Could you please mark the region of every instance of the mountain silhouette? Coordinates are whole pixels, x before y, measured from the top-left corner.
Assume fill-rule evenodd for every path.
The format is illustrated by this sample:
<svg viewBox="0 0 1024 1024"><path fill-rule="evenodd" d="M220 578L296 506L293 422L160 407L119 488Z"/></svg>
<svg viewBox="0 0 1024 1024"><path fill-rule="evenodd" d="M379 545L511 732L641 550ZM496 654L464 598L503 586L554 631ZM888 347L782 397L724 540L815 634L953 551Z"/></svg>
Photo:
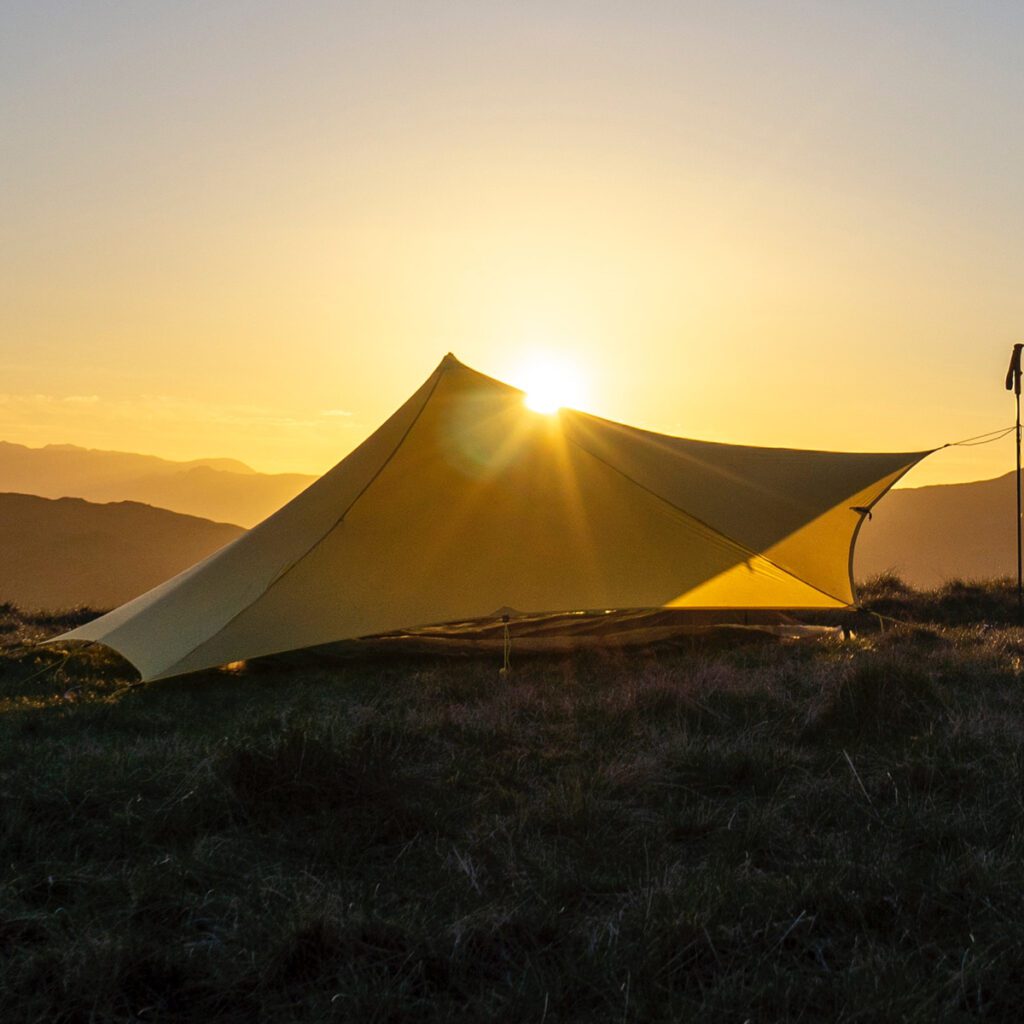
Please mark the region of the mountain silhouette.
<svg viewBox="0 0 1024 1024"><path fill-rule="evenodd" d="M211 459L177 462L146 455L88 449L70 445L49 445L38 449L0 441L0 492L14 492L51 498L80 497L95 502L135 501L218 522L231 522L247 527L259 522L308 486L316 477L299 474L262 474L233 459Z"/></svg>
<svg viewBox="0 0 1024 1024"><path fill-rule="evenodd" d="M994 479L960 484L930 486L893 490L877 505L873 518L863 524L856 547L855 576L860 580L891 569L916 588L930 588L953 578L978 579L1010 576L1016 574L1016 536L1014 528L1016 515L1015 472Z"/></svg>
<svg viewBox="0 0 1024 1024"><path fill-rule="evenodd" d="M245 532L235 525L213 522L134 502L98 504L75 498L50 499L26 494L0 493L0 600L27 609L60 609L84 605L99 609L113 608L180 572Z"/></svg>

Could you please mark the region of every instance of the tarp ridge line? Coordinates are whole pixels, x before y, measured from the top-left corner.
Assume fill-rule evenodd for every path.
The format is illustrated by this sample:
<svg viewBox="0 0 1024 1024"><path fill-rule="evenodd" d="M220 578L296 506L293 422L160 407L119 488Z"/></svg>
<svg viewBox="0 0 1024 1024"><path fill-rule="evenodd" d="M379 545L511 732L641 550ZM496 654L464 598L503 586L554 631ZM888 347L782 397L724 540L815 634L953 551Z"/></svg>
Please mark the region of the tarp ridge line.
<svg viewBox="0 0 1024 1024"><path fill-rule="evenodd" d="M580 417L618 428L625 428L630 432L671 441L682 441L696 445L719 448L740 448L748 451L765 452L791 452L820 455L852 455L903 454L918 455L922 458L951 446L962 445L963 441L949 442L935 448L919 452L897 453L885 453L823 449L803 449L786 446L773 446L744 444L737 442L721 442L700 438L669 434L644 427L628 424L579 409L574 409L566 407L566 411ZM989 435L976 435L983 438Z"/></svg>
<svg viewBox="0 0 1024 1024"><path fill-rule="evenodd" d="M337 527L372 485L397 454L429 403L440 381L450 367L446 359L436 371L436 378L416 414L391 451L364 486L327 529L316 538L302 553L298 555L271 580L262 592L242 607L217 630L160 673L161 676L203 647L210 643L218 637L255 604L262 599L301 562L313 552Z"/></svg>

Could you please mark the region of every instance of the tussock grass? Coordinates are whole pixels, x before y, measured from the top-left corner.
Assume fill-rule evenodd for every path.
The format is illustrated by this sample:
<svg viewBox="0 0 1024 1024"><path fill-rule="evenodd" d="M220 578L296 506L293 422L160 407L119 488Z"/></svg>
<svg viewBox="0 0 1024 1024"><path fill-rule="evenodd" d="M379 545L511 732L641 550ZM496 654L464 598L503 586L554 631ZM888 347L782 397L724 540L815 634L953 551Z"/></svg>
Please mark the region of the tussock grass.
<svg viewBox="0 0 1024 1024"><path fill-rule="evenodd" d="M903 582L898 576L890 573L874 577L861 586L860 605L865 609L920 623L959 624L967 623L988 624L1018 624L1018 611L1015 581L1008 578L996 581L953 579L934 591L916 591Z"/></svg>
<svg viewBox="0 0 1024 1024"><path fill-rule="evenodd" d="M139 687L129 666L104 650L15 649L0 657L0 1015L5 1021L755 1021L1016 1020L1024 994L1019 962L1024 943L1024 698L1024 630L1012 623L1016 599L1007 587L954 586L923 596L888 578L869 587L865 602L910 624L852 615L856 635L845 640L683 652L669 649L526 659L502 679L496 661L425 658L301 665L258 662L239 673L216 672ZM68 627L68 618L0 609L4 641L21 642Z"/></svg>

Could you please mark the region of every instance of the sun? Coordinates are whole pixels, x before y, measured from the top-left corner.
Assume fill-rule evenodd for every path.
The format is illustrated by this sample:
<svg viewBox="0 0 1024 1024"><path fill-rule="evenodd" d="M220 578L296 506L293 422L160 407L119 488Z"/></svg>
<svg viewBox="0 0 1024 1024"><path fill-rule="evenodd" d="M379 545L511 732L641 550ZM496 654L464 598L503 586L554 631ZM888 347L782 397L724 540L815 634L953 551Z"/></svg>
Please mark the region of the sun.
<svg viewBox="0 0 1024 1024"><path fill-rule="evenodd" d="M517 376L519 384L525 392L525 404L533 411L545 414L552 414L564 407L579 407L585 399L586 393L585 380L578 367L569 360L553 353L544 353L533 356L525 363Z"/></svg>

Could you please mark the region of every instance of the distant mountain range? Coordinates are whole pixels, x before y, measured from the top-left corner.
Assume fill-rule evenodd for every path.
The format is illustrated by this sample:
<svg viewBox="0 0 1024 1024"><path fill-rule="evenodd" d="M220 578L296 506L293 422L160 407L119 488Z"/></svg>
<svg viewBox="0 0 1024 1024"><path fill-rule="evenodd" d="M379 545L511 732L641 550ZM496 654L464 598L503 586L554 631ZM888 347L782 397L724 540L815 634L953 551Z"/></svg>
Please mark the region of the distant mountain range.
<svg viewBox="0 0 1024 1024"><path fill-rule="evenodd" d="M262 474L233 459L216 459L176 462L152 456L89 449L68 445L49 445L38 449L0 441L0 492L14 492L51 498L78 497L95 502L135 501L222 523L234 523L248 528L263 519L308 486L316 477L299 474Z"/></svg>
<svg viewBox="0 0 1024 1024"><path fill-rule="evenodd" d="M316 478L298 474L266 475L230 458L174 462L155 457L53 444L38 450L0 441L0 490L22 493L0 493L0 598L28 607L114 606L170 577L243 532L234 524L253 525L281 506ZM989 578L1013 574L1016 564L1014 473L996 479L969 483L893 490L880 502L860 532L855 559L855 577L861 580L890 569L918 588L933 587L950 578Z"/></svg>
<svg viewBox="0 0 1024 1024"><path fill-rule="evenodd" d="M113 608L178 573L245 532L237 526L205 520L134 502L96 504L77 498L48 499L32 495L0 493L0 601L8 601L26 609L61 609L84 605L99 609Z"/></svg>
<svg viewBox="0 0 1024 1024"><path fill-rule="evenodd" d="M863 525L856 548L855 575L859 580L887 570L895 570L905 581L918 588L934 587L953 577L981 579L1012 575L1016 573L1015 492L1015 473L986 481L893 490L877 505L872 519Z"/></svg>

